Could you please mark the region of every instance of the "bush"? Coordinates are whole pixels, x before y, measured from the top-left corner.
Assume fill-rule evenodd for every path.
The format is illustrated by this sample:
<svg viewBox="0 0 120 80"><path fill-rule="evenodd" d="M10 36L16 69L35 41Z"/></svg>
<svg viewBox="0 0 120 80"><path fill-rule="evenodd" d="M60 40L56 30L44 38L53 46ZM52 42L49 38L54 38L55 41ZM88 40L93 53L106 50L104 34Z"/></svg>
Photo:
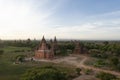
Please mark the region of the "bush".
<svg viewBox="0 0 120 80"><path fill-rule="evenodd" d="M1 56L4 52L4 50L0 50L0 54Z"/></svg>
<svg viewBox="0 0 120 80"><path fill-rule="evenodd" d="M76 68L76 71L79 76L80 74L81 68Z"/></svg>
<svg viewBox="0 0 120 80"><path fill-rule="evenodd" d="M101 72L97 74L96 77L101 79L102 80L110 80L117 79L116 76L108 73Z"/></svg>
<svg viewBox="0 0 120 80"><path fill-rule="evenodd" d="M95 67L101 67L106 65L107 63L103 60L99 60L101 59L97 60L94 64Z"/></svg>
<svg viewBox="0 0 120 80"><path fill-rule="evenodd" d="M17 55L15 58L16 61L19 62L24 62L24 60L26 56L27 55Z"/></svg>
<svg viewBox="0 0 120 80"><path fill-rule="evenodd" d="M23 50L16 50L13 52L25 52L24 48Z"/></svg>
<svg viewBox="0 0 120 80"><path fill-rule="evenodd" d="M85 74L89 75L90 73L91 75L92 70L90 69L85 69Z"/></svg>
<svg viewBox="0 0 120 80"><path fill-rule="evenodd" d="M118 64L116 69L119 71L120 71L120 63Z"/></svg>
<svg viewBox="0 0 120 80"><path fill-rule="evenodd" d="M100 59L105 59L109 56L105 53L91 53L91 57L102 58Z"/></svg>

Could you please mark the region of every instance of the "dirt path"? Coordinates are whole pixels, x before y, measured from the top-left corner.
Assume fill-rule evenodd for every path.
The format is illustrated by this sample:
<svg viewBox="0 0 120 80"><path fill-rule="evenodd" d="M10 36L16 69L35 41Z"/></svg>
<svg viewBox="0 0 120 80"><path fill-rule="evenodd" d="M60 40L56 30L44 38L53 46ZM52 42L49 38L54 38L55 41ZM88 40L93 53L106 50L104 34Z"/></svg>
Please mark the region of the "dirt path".
<svg viewBox="0 0 120 80"><path fill-rule="evenodd" d="M102 69L93 67L92 66L88 66L84 64L85 62L88 58L88 57L82 55L78 55L78 56L73 56L75 57L71 56L66 57L59 59L53 60L53 62L57 63L62 62L66 62L70 64L72 64L78 67L82 67L87 69L91 69L95 71L103 72L112 74L118 76L120 76L120 73L118 72L107 70ZM80 57L82 59L79 61L77 61L77 58Z"/></svg>
<svg viewBox="0 0 120 80"><path fill-rule="evenodd" d="M81 64L76 65L79 67L82 67L87 69L91 69L96 71L108 73L118 76L120 76L120 73L118 72L107 70L102 69L93 67L91 66L84 65L85 61L89 58L85 56L82 57L84 57L80 63Z"/></svg>
<svg viewBox="0 0 120 80"><path fill-rule="evenodd" d="M74 65L81 68L82 67L86 69L91 69L95 71L104 72L112 74L118 76L120 76L120 73L118 72L107 70L102 69L93 67L92 66L88 66L84 64L85 62L88 58L87 56L79 55L75 56L69 56L61 58L59 58L52 60L40 60L38 61L51 62L56 63L65 62L65 63ZM80 60L77 59L80 58Z"/></svg>

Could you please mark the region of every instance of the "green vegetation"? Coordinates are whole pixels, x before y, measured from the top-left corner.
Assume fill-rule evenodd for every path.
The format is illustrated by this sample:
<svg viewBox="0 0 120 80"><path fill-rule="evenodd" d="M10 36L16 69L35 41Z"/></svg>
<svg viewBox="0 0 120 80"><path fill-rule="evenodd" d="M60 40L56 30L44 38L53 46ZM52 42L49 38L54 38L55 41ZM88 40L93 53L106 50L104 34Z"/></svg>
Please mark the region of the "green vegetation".
<svg viewBox="0 0 120 80"><path fill-rule="evenodd" d="M80 75L81 69L79 68L73 69L75 68L70 68L70 66L63 66L63 64L56 64L50 63L44 62L33 62L35 61L29 62L29 61L24 62L24 58L29 56L29 57L34 55L34 51L37 47L39 43L40 42L36 40L32 40L28 39L27 40L9 41L4 41L0 42L0 80L20 80L22 74L28 74L26 76L32 75L32 73L30 74L29 75L28 71L31 71L35 69L35 71L39 70L43 72L39 73L42 74L44 71L40 70L45 66L43 65L50 65L52 64L52 68L57 68L54 70L50 68L50 71L47 67L47 72L45 67L45 69L44 70L49 74L45 74L45 75L49 75L49 78L53 79L52 78L51 76L54 76L53 77L57 74L60 76L62 76L64 73L63 80L67 78L70 80L79 75ZM89 53L88 55L91 57L87 62L90 65L101 68L113 70L120 71L120 42L97 42L81 41L81 44L88 49ZM61 56L67 56L67 55L72 53L74 49L75 46L73 42L71 41L59 41L58 43L60 52L59 50L56 55ZM87 74L87 75L91 73L91 70L85 70L85 74ZM17 61L21 63L15 64L13 63ZM39 69L37 68L32 69L34 68L32 67L39 67ZM25 76L26 75L24 75L24 79L26 79ZM51 75L51 72L52 74L56 74L55 75ZM40 76L39 74L37 75ZM106 76L105 77L106 79Z"/></svg>
<svg viewBox="0 0 120 80"><path fill-rule="evenodd" d="M117 79L116 76L108 73L101 72L97 74L96 77L101 79L102 80L116 80Z"/></svg>
<svg viewBox="0 0 120 80"><path fill-rule="evenodd" d="M75 45L73 43L69 42L59 42L59 46L60 52L56 55L63 56L67 56L67 55L72 53L74 49Z"/></svg>
<svg viewBox="0 0 120 80"><path fill-rule="evenodd" d="M100 59L96 60L96 61L93 65L96 67L103 67L107 65L107 63L103 60Z"/></svg>
<svg viewBox="0 0 120 80"><path fill-rule="evenodd" d="M13 63L17 60L15 59L21 60L23 59L20 59L20 55L24 55L25 56L34 54L32 53L34 52L30 49L33 49L30 47L22 46L21 47L19 43L22 41L3 41L1 42L0 43L0 80L19 80L21 76L21 74L23 74L26 70L27 69L33 67L29 65L31 64L29 64L27 65L23 63L24 64L15 64ZM26 41L25 41L21 44L26 43Z"/></svg>
<svg viewBox="0 0 120 80"><path fill-rule="evenodd" d="M18 55L15 57L15 61L18 62L24 62L25 61L25 57L27 56L24 55Z"/></svg>
<svg viewBox="0 0 120 80"><path fill-rule="evenodd" d="M78 75L80 75L81 69L80 68L76 68L76 71Z"/></svg>
<svg viewBox="0 0 120 80"><path fill-rule="evenodd" d="M93 71L92 69L85 69L84 71L86 75L90 75Z"/></svg>
<svg viewBox="0 0 120 80"><path fill-rule="evenodd" d="M4 50L0 50L0 57L4 52Z"/></svg>
<svg viewBox="0 0 120 80"><path fill-rule="evenodd" d="M120 57L119 59L120 55L120 42L118 41L108 41L110 42L106 41L98 41L94 42L84 42L85 47L87 47L89 51L89 56L95 59L93 60L95 61L90 60L86 63L90 63L89 64L94 66L97 67L111 70L120 71Z"/></svg>
<svg viewBox="0 0 120 80"><path fill-rule="evenodd" d="M0 80L20 80L18 79L20 76L20 74L24 73L24 71L28 68L30 67L26 65L21 65L13 64L15 61L15 57L18 55L24 54L22 55L27 55L27 53L19 52L10 52L15 50L11 49L12 50L8 49L6 48L8 47L4 48L4 52L5 50L4 54L1 55L0 60Z"/></svg>
<svg viewBox="0 0 120 80"><path fill-rule="evenodd" d="M68 75L67 71L60 69L60 67L58 68L51 66L44 66L46 67L35 68L31 69L26 72L25 73L23 76L24 77L20 80L49 80L47 79L52 80L68 80L69 79L67 73Z"/></svg>
<svg viewBox="0 0 120 80"><path fill-rule="evenodd" d="M39 43L39 41L26 40L22 41L23 40L19 40L17 41L4 41L1 43L0 44L0 80L20 80L21 76L25 73L28 71L26 70L32 70L34 66L35 67L39 67L41 70L41 66L42 67L46 65L52 65L56 68L60 68L56 70L58 70L58 71L53 71L53 73L55 72L55 75L57 72L57 74L62 76L64 72L65 75L66 73L65 79L66 77L68 78L69 76L69 80L74 78L77 75L75 70L73 70L75 69L68 66L64 66L64 64L60 65L62 64L55 64L44 62L45 63L41 62L36 62L32 61L32 62L27 61L29 62L24 62L24 57L29 56L29 57L34 55L33 52L34 54L34 50ZM15 64L15 63L17 61L21 63ZM60 70L60 74L59 72Z"/></svg>
<svg viewBox="0 0 120 80"><path fill-rule="evenodd" d="M111 65L113 69L120 71L120 61L118 57L113 57L109 59L109 65Z"/></svg>

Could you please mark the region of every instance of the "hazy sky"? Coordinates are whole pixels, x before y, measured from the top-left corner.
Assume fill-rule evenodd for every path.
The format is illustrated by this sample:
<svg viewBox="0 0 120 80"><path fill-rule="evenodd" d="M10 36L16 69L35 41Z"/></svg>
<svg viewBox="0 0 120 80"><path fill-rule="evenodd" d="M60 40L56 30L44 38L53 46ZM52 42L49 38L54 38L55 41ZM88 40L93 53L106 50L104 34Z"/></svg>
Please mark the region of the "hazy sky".
<svg viewBox="0 0 120 80"><path fill-rule="evenodd" d="M60 39L94 39L107 40L105 39L119 40L120 38L120 0L0 0L0 38L3 39L23 39L32 38L41 39L44 34L46 38L52 38L55 36Z"/></svg>

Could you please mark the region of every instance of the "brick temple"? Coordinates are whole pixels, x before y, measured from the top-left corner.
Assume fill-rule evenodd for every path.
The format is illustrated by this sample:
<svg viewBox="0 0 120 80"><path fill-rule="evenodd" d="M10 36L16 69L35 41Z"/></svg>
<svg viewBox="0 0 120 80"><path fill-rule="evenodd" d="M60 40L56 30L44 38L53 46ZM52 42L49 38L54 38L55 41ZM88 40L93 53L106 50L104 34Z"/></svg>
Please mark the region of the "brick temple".
<svg viewBox="0 0 120 80"><path fill-rule="evenodd" d="M88 53L87 49L81 44L79 42L75 42L75 48L73 53L76 54L83 54Z"/></svg>
<svg viewBox="0 0 120 80"><path fill-rule="evenodd" d="M50 44L51 45L48 45L44 37L44 35L36 51L35 52L35 58L38 59L53 59L55 54L55 51L57 44L56 36L53 42L51 39Z"/></svg>

